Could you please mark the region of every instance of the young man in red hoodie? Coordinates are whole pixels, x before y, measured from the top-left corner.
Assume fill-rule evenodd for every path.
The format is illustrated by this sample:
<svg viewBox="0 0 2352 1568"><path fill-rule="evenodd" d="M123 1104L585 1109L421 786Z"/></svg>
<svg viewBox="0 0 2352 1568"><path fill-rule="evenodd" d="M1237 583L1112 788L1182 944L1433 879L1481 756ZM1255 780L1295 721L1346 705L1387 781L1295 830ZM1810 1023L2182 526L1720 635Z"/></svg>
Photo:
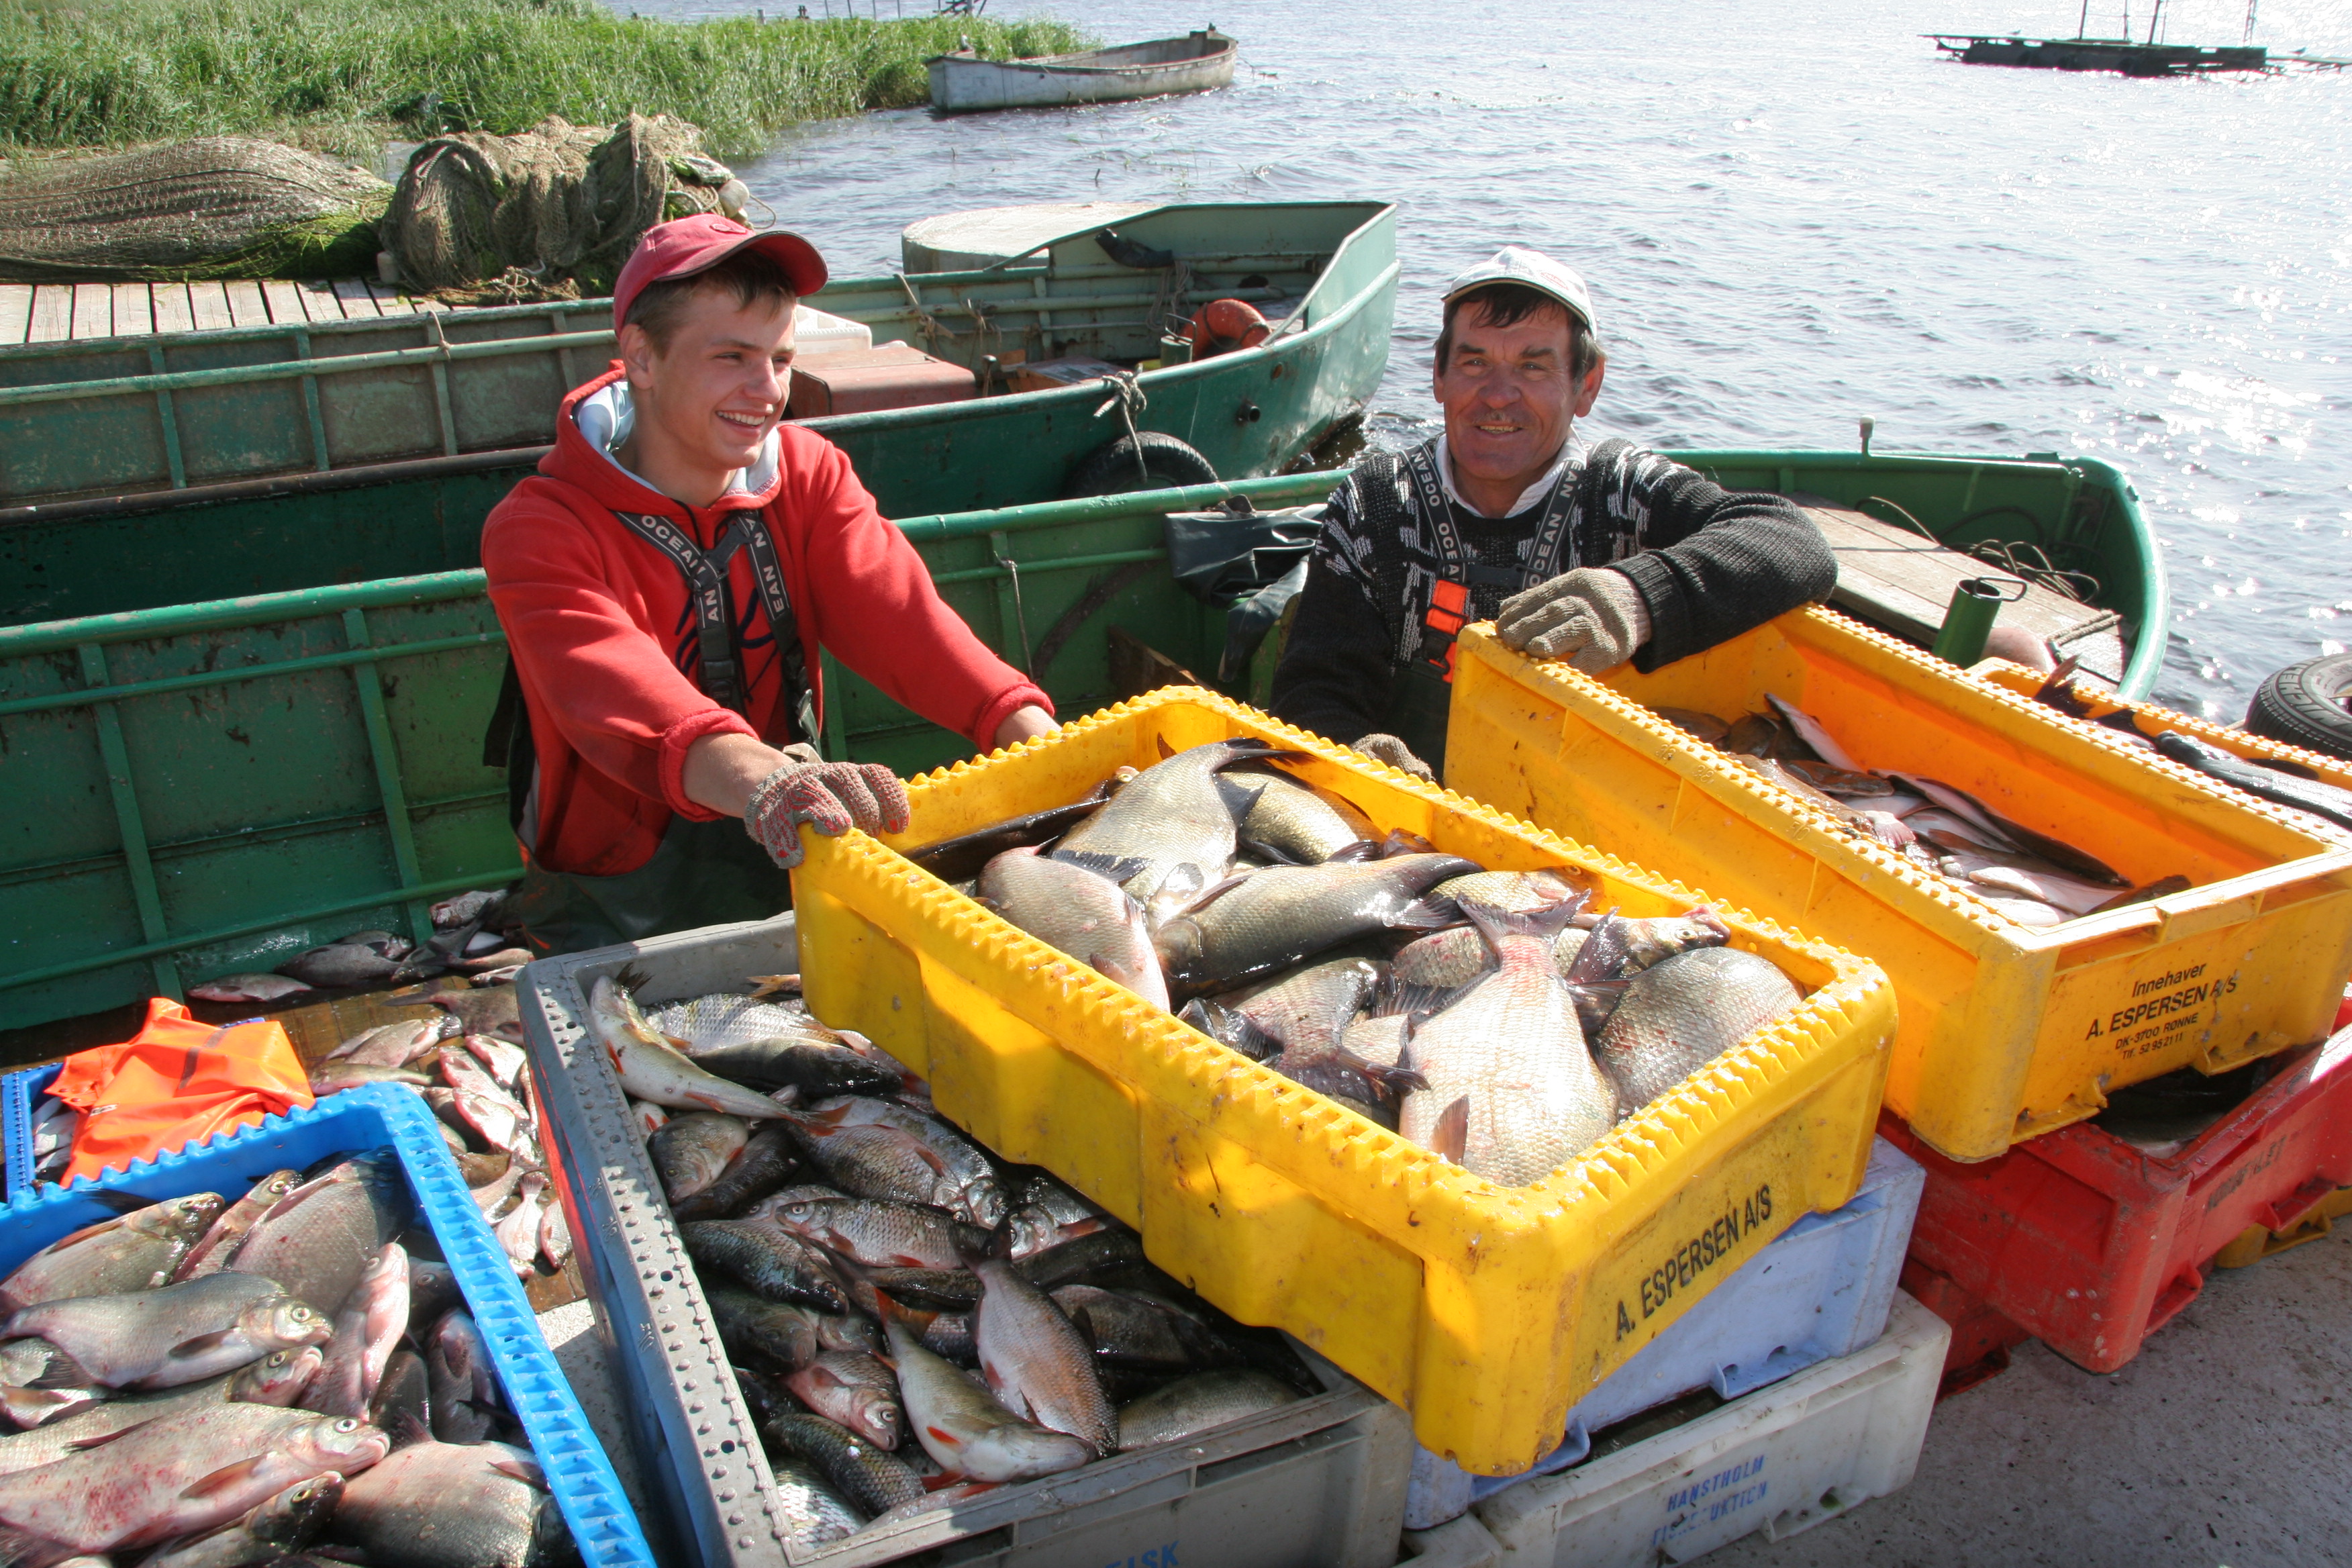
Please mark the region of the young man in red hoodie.
<svg viewBox="0 0 2352 1568"><path fill-rule="evenodd" d="M824 833L902 830L908 813L903 786L885 767L821 760L821 647L911 710L991 749L1041 735L1054 726L1045 693L991 653L937 595L922 561L860 485L845 455L821 435L780 422L790 380L795 300L822 288L827 272L816 250L799 237L704 215L656 226L641 241L614 289L619 361L564 399L554 451L489 514L481 554L528 722L509 724L505 751L527 870L518 899L533 949L562 952L727 921L767 918L788 905L803 822Z"/></svg>

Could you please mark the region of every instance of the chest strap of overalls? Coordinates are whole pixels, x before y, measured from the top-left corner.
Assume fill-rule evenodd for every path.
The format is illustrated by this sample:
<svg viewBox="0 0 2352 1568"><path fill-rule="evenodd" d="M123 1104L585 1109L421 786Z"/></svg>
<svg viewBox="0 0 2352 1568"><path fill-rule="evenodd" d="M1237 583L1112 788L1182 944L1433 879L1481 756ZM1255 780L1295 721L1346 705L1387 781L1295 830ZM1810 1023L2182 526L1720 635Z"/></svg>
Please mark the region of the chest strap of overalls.
<svg viewBox="0 0 2352 1568"><path fill-rule="evenodd" d="M1571 483L1559 483L1548 499L1528 546L1525 564L1514 568L1478 564L1454 527L1452 508L1436 469L1433 441L1405 454L1402 464L1418 501L1424 551L1431 563L1430 580L1412 658L1452 679L1456 636L1473 616L1473 590L1483 587L1499 589L1506 597L1558 574L1562 543L1570 543L1570 565L1575 553L1569 531L1577 509Z"/></svg>
<svg viewBox="0 0 2352 1568"><path fill-rule="evenodd" d="M714 701L747 718L748 689L730 583L730 567L738 550L747 552L785 677L785 710L794 712L806 692L804 662L796 624L772 537L758 512L736 511L707 552L673 521L656 515L614 512L616 518L674 561L687 582L697 624L699 686Z"/></svg>

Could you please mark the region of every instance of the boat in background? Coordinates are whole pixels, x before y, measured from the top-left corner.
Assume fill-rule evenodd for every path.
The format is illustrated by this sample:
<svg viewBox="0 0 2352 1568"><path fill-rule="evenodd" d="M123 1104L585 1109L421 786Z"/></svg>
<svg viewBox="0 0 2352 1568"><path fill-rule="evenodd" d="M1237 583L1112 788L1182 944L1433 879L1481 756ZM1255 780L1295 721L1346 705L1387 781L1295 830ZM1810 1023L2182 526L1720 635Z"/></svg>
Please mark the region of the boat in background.
<svg viewBox="0 0 2352 1568"><path fill-rule="evenodd" d="M1210 27L1181 37L1071 54L1004 61L984 60L968 47L927 60L931 105L938 112L951 113L1124 101L1214 89L1231 85L1237 57L1236 40Z"/></svg>

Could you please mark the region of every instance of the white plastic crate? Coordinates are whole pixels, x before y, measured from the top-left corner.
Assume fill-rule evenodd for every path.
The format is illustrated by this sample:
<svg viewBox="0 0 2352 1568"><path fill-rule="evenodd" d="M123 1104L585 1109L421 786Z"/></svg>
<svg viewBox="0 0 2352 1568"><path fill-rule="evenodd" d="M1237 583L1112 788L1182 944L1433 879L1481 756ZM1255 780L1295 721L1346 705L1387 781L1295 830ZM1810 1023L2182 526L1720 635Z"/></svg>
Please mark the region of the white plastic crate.
<svg viewBox="0 0 2352 1568"><path fill-rule="evenodd" d="M1759 1530L1777 1541L1906 1486L1916 1469L1949 1340L1949 1327L1906 1295L1897 1292L1884 1338L1864 1352L1828 1362L1674 1428L1559 1475L1533 1479L1477 1504L1472 1513L1501 1549L1496 1562L1510 1568L1644 1568L1685 1563Z"/></svg>
<svg viewBox="0 0 2352 1568"><path fill-rule="evenodd" d="M1501 1562L1501 1547L1475 1517L1466 1514L1426 1531L1406 1531L1402 1536L1397 1568L1497 1568Z"/></svg>
<svg viewBox="0 0 2352 1568"><path fill-rule="evenodd" d="M795 313L796 352L801 354L818 354L872 349L872 329L868 325L816 310L803 303L797 305Z"/></svg>
<svg viewBox="0 0 2352 1568"><path fill-rule="evenodd" d="M1518 1477L1476 1477L1426 1449L1416 1448L1404 1515L1407 1530L1428 1531L1515 1485L1568 1468L1590 1453L1591 1435L1649 1408L1704 1387L1732 1400L1823 1362L1853 1353L1876 1342L1884 1331L1923 1189L1923 1168L1885 1139L1874 1139L1870 1164L1857 1196L1838 1211L1806 1216L1751 1259L1570 1410L1562 1447Z"/></svg>

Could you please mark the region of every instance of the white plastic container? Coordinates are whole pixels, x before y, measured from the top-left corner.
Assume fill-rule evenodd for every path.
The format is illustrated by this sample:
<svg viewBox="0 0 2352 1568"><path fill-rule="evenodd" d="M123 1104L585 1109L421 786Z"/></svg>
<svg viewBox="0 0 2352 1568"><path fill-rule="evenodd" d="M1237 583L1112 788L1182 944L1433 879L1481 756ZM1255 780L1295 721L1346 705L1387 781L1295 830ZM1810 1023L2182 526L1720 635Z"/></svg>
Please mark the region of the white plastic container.
<svg viewBox="0 0 2352 1568"><path fill-rule="evenodd" d="M1871 1162L1857 1196L1838 1211L1807 1216L1767 1247L1571 1409L1562 1447L1518 1477L1476 1477L1426 1449L1416 1448L1404 1514L1407 1530L1428 1531L1465 1513L1475 1504L1534 1478L1566 1470L1590 1453L1591 1435L1639 1413L1703 1387L1733 1400L1823 1362L1862 1351L1883 1333L1921 1197L1925 1173L1917 1163L1883 1138L1874 1140Z"/></svg>
<svg viewBox="0 0 2352 1568"><path fill-rule="evenodd" d="M1916 1467L1949 1339L1949 1327L1906 1295L1897 1292L1884 1338L1864 1352L1825 1363L1691 1421L1559 1475L1534 1478L1475 1505L1472 1513L1501 1549L1497 1563L1512 1568L1644 1568L1685 1563L1759 1530L1778 1541L1907 1485Z"/></svg>
<svg viewBox="0 0 2352 1568"><path fill-rule="evenodd" d="M873 347L872 329L869 325L818 310L802 303L795 306L795 353L803 356L869 349Z"/></svg>
<svg viewBox="0 0 2352 1568"><path fill-rule="evenodd" d="M1502 1560L1500 1546L1475 1516L1467 1514L1426 1531L1407 1531L1402 1536L1397 1568L1497 1568Z"/></svg>

